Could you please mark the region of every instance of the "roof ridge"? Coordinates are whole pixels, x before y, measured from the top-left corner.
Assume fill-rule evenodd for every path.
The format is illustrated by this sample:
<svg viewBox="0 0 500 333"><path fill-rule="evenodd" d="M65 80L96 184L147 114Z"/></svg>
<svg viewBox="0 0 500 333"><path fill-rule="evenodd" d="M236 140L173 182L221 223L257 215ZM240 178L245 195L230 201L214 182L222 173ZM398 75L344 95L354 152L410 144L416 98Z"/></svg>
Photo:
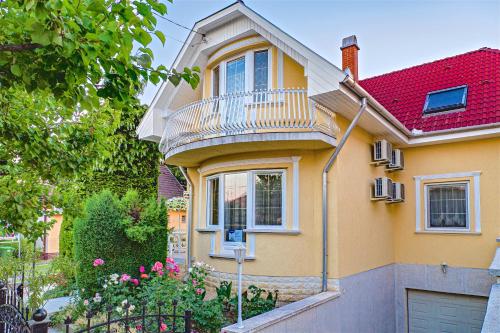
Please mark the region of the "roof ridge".
<svg viewBox="0 0 500 333"><path fill-rule="evenodd" d="M359 80L361 82L385 76L412 69L423 66L429 65L438 62L448 60L453 58L460 57L472 54L478 52L482 52L486 51L487 52L500 53L500 49L496 49L487 47L481 47L481 48L454 55L439 59L434 60L420 64L411 66L381 74L373 76Z"/></svg>

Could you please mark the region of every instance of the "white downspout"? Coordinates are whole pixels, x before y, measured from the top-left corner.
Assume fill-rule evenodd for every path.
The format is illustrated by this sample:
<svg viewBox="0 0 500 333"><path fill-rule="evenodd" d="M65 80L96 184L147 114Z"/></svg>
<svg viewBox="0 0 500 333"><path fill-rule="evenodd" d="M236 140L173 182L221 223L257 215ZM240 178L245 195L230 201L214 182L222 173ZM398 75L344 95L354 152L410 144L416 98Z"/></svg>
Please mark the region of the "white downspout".
<svg viewBox="0 0 500 333"><path fill-rule="evenodd" d="M367 105L367 101L366 97L362 97L359 110L351 122L336 148L323 169L322 178L322 225L323 233L322 262L322 291L325 292L328 288L328 181L327 176L346 141L357 124L361 116L366 109Z"/></svg>
<svg viewBox="0 0 500 333"><path fill-rule="evenodd" d="M186 168L178 166L179 169L185 178L187 182L187 186L189 195L188 207L187 216L187 250L186 248L187 256L187 270L191 269L192 263L191 253L192 233L192 223L193 217L192 219L193 193L193 185L192 181L187 172Z"/></svg>

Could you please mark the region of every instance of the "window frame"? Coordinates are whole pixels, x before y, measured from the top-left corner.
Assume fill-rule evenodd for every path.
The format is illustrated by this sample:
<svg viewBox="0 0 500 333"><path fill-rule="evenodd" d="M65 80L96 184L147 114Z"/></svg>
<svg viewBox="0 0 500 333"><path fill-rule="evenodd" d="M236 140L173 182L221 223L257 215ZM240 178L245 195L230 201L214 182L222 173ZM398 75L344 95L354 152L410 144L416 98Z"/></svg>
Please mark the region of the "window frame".
<svg viewBox="0 0 500 333"><path fill-rule="evenodd" d="M470 190L470 180L458 180L460 181L436 182L424 184L424 231L459 232L471 232L471 223ZM431 227L430 224L430 213L431 215L429 199L430 200L429 192L429 188L440 186L445 186L447 185L465 185L466 213L466 227L463 228L459 227Z"/></svg>
<svg viewBox="0 0 500 333"><path fill-rule="evenodd" d="M251 217L251 223L250 225L252 229L282 230L286 229L286 193L287 195L286 186L286 169L270 169L268 170L256 170L252 171L252 187L251 191L252 197L251 206L252 204ZM255 205L256 201L256 189L255 191L256 177L259 175L271 175L274 174L281 174L281 189L282 193L281 202L281 214L282 220L280 225L258 225L256 222L256 218L255 213L256 209Z"/></svg>
<svg viewBox="0 0 500 333"><path fill-rule="evenodd" d="M241 170L235 171L223 172L207 176L205 180L206 188L206 224L208 229L220 232L221 249L220 253L230 255L233 248L241 244L245 244L249 242L248 234L246 242L229 242L225 240L225 224L224 220L225 214L224 210L225 176L229 174L241 173L245 173L247 177L247 215L246 226L243 232L245 233L247 229L272 230L286 230L287 227L286 212L287 192L286 187L286 176L287 170L282 168L275 169ZM281 225L268 226L255 224L255 183L256 175L271 174L276 174L280 173L282 177L282 221ZM219 208L218 220L219 224L215 225L211 223L211 188L209 184L211 179L219 179L219 194L218 210Z"/></svg>
<svg viewBox="0 0 500 333"><path fill-rule="evenodd" d="M465 110L467 104L468 86L466 85L460 85L462 86L457 86L439 90L432 91L427 93L426 98L423 109L423 115L426 116L437 115L442 114L446 112L455 112ZM434 109L428 110L429 99L432 94L442 93L448 91L455 90L459 89L464 89L464 94L463 92L462 100L459 106L453 106L443 107L439 109Z"/></svg>
<svg viewBox="0 0 500 333"><path fill-rule="evenodd" d="M254 79L254 65L255 53L264 51L268 51L268 90L272 90L274 81L273 76L273 50L272 46L265 46L241 52L220 61L212 66L211 73L211 81L210 96L214 98L214 70L219 67L219 96L227 95L226 85L227 86L226 78L227 72L227 63L241 58L245 59L245 80L244 92L254 91L255 84Z"/></svg>
<svg viewBox="0 0 500 333"><path fill-rule="evenodd" d="M206 223L208 228L218 229L220 227L221 221L220 208L221 210L221 197L224 197L221 194L221 178L220 174L216 174L218 175L214 175L206 177ZM217 208L219 212L218 217L218 224L212 224L212 217L211 213L212 209L212 202L211 185L210 187L211 180L215 180L213 179L218 179L219 183L218 204L218 208Z"/></svg>

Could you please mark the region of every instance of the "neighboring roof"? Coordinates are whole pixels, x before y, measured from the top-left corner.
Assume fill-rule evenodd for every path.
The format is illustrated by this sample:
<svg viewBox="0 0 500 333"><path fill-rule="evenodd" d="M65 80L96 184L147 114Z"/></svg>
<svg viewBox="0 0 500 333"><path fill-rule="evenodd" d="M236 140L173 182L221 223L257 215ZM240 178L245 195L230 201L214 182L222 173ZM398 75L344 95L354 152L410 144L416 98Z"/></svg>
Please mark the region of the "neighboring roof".
<svg viewBox="0 0 500 333"><path fill-rule="evenodd" d="M158 196L162 198L169 199L175 197L182 197L184 192L184 188L177 179L171 172L167 166L162 165L160 168L160 173L158 179Z"/></svg>
<svg viewBox="0 0 500 333"><path fill-rule="evenodd" d="M426 132L500 123L500 50L487 48L482 48L477 50L409 68L358 81L362 87L410 130L417 129ZM445 112L441 114L423 115L423 109L427 94L433 91L454 87L467 84L468 88L465 111Z"/></svg>

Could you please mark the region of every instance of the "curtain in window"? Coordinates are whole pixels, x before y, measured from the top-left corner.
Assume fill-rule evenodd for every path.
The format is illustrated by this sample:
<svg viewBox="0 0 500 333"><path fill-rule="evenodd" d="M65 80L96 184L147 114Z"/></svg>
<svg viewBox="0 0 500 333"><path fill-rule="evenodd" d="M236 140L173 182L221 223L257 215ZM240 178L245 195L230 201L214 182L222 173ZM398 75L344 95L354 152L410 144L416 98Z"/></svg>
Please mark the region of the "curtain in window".
<svg viewBox="0 0 500 333"><path fill-rule="evenodd" d="M467 228L467 186L465 183L455 184L428 185L429 215L429 226L437 228Z"/></svg>
<svg viewBox="0 0 500 333"><path fill-rule="evenodd" d="M214 179L210 179L208 184L209 186L209 214L210 214L209 218L210 224L214 225L218 225L219 213L218 215L219 206L218 208L219 200L219 178L212 178Z"/></svg>
<svg viewBox="0 0 500 333"><path fill-rule="evenodd" d="M259 174L255 176L255 225L280 226L282 223L282 174Z"/></svg>
<svg viewBox="0 0 500 333"><path fill-rule="evenodd" d="M247 173L239 173L237 174L228 174L224 176L224 224L225 240L228 242L245 242L245 235L242 230L246 228L247 214L246 215L247 204Z"/></svg>

